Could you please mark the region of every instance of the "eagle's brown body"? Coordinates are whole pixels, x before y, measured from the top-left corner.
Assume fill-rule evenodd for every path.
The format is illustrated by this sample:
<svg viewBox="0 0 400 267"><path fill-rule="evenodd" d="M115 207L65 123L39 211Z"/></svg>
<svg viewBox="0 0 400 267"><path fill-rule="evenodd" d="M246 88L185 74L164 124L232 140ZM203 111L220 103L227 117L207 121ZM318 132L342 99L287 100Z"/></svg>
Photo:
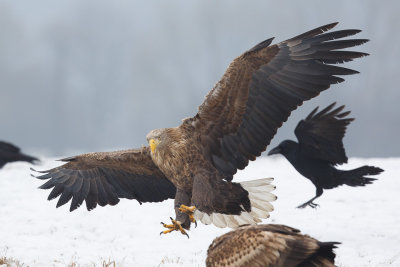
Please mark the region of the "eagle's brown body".
<svg viewBox="0 0 400 267"><path fill-rule="evenodd" d="M154 162L167 178L179 189L191 192L193 185L193 175L197 172L196 167L199 166L205 166L209 163L204 158L202 151L198 147L196 142L192 142L190 134L194 132L189 125L185 127L170 128L164 129L164 136L169 140L164 140L151 155ZM164 146L163 143L168 143L168 146Z"/></svg>
<svg viewBox="0 0 400 267"><path fill-rule="evenodd" d="M98 205L114 205L122 198L136 199L141 202L153 202L175 197L175 210L177 218L187 229L190 225L187 215L179 211L180 204L197 206L194 217L206 224L213 223L220 227L236 227L241 224L261 222L260 218L267 218L273 209L271 203L276 197L269 192L274 189L269 178L239 183L231 182L238 169L243 169L264 151L278 129L294 110L305 101L314 97L334 84L345 81L337 75L355 74L355 71L333 65L368 55L364 53L339 50L365 43L366 39L335 40L356 34L360 30L345 30L325 33L338 23L333 23L315 29L280 43L271 45L272 38L260 43L232 61L222 78L207 95L194 117L185 119L181 125L175 128L153 130L147 136L150 147L121 152L86 154L66 159L67 164L44 172L40 179L51 179L40 188L54 188L48 199L61 196L56 206L64 205L72 198L71 211L80 206L85 199L88 210Z"/></svg>
<svg viewBox="0 0 400 267"><path fill-rule="evenodd" d="M175 209L183 205L193 205L210 214L214 212L223 213L230 209L231 214L240 214L242 210L251 210L248 192L236 183L232 183L224 180L230 180L215 168L201 143L201 139L193 119L186 119L180 127L173 128L159 129L150 132L147 136L148 141L158 137L159 143L151 154L153 161L162 172L177 188L177 193L175 197ZM177 219L182 222L185 227L189 227L188 215L177 212ZM229 194L220 194L224 191L229 192ZM233 205L237 207L230 207Z"/></svg>

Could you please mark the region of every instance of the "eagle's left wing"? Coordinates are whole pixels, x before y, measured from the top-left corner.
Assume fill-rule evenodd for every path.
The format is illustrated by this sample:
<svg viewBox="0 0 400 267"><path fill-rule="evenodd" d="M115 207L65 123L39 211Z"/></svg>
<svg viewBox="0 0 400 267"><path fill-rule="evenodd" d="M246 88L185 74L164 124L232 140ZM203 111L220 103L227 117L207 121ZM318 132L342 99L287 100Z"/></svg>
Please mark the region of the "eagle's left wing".
<svg viewBox="0 0 400 267"><path fill-rule="evenodd" d="M355 118L345 118L351 111L342 112L344 105L334 109L333 108L336 103L333 103L329 106L317 113L319 107L317 107L303 120L299 122L295 129L295 134L299 142L300 148L302 152L310 157L329 162L332 165L346 163L348 159L346 155L342 140L345 134L347 125Z"/></svg>
<svg viewBox="0 0 400 267"><path fill-rule="evenodd" d="M176 188L163 174L153 162L150 155L150 149L146 147L138 149L110 152L103 152L89 153L63 159L66 163L58 167L45 171L41 171L42 175L34 177L44 180L50 179L39 188L44 189L48 189L53 188L47 200L50 200L60 196L56 207L66 204L72 199L70 209L72 211L79 207L85 199L87 209L92 210L99 204L100 206L111 205L116 205L120 198L135 199L140 202L160 202L170 198L174 198L176 193Z"/></svg>

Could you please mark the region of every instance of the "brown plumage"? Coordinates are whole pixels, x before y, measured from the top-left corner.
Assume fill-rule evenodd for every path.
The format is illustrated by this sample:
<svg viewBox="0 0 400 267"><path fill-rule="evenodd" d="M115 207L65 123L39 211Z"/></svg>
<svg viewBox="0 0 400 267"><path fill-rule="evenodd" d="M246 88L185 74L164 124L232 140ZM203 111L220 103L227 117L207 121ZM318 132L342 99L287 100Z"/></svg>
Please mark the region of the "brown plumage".
<svg viewBox="0 0 400 267"><path fill-rule="evenodd" d="M291 112L305 101L316 96L332 84L344 81L335 75L357 74L356 71L332 65L368 55L364 53L338 50L366 43L366 39L334 40L356 34L360 30L347 30L325 33L338 23L334 23L320 27L278 44L271 45L272 38L262 42L235 59L230 65L221 79L208 94L194 117L185 119L181 125L175 128L159 129L152 131L146 136L151 148L143 148L142 153L135 150L123 153L134 154L121 159L121 152L105 153L101 161L93 154L87 154L67 159L67 164L51 170L39 178L46 179L51 178L46 188L54 187L52 197L61 195L59 206L64 204L72 197L71 210L75 209L85 200L89 209L93 208L97 203L114 205L123 197L147 201L161 200L175 197L175 210L177 218L187 229L190 225L189 217L178 210L181 204L197 206L194 217L206 224L213 223L220 227L236 227L242 224L259 222L261 218L267 218L273 207L268 203L276 198L270 193L274 188L270 183L272 179L262 179L238 184L231 181L237 170L245 168L250 160L254 160L264 151L279 127L286 121ZM98 178L87 187L80 186L82 180L89 179ZM150 181L161 185L150 191ZM105 190L92 192L92 184ZM139 193L154 198L138 198ZM128 173L124 169L126 165L132 165ZM148 168L139 168L146 163Z"/></svg>
<svg viewBox="0 0 400 267"><path fill-rule="evenodd" d="M120 198L135 199L140 202L159 202L170 198L174 198L176 191L175 187L154 164L150 156L150 150L147 146L146 148L121 151L97 153L90 153L68 158L62 159L67 164L42 172L47 174L36 177L40 179L50 179L39 188L44 189L48 189L53 188L48 198L49 201L61 195L56 206L58 207L65 204L72 199L70 212L80 206L85 199L88 210L92 210L99 204L100 206L111 205L116 205Z"/></svg>
<svg viewBox="0 0 400 267"><path fill-rule="evenodd" d="M292 267L296 266L319 267L333 267L335 255L333 250L339 242L321 242L307 235L301 234L299 230L284 225L271 224L267 225L242 226L215 239L208 248L208 255L206 261L206 267L242 267Z"/></svg>

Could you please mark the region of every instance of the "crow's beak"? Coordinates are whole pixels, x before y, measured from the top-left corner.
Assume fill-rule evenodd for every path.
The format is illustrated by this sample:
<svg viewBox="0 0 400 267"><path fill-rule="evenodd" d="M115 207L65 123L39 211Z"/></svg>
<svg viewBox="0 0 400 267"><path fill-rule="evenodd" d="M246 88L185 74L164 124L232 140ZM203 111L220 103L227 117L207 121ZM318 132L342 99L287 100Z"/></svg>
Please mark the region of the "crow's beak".
<svg viewBox="0 0 400 267"><path fill-rule="evenodd" d="M269 157L270 155L279 154L281 153L281 148L278 146L274 148L268 152Z"/></svg>

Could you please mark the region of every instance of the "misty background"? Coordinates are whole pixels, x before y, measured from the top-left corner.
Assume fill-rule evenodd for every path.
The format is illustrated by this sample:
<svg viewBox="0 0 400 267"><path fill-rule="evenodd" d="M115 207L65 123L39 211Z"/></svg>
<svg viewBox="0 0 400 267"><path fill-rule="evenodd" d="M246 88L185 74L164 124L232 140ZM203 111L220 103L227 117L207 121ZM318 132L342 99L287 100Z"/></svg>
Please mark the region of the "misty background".
<svg viewBox="0 0 400 267"><path fill-rule="evenodd" d="M337 21L341 23L334 30L353 28L364 30L355 38L369 38L370 42L355 49L372 54L344 66L358 70L361 74L345 77L346 81L332 87L313 100L307 102L295 112L278 132L267 150L287 138L295 138L293 132L298 121L303 118L317 105L323 107L335 101L346 105L356 119L348 128L344 141L348 156L371 157L400 156L399 128L400 75L399 70L400 48L400 1L345 0L337 1L253 1L171 0L167 1L81 0L0 0L0 140L13 142L26 152L49 156L72 155L85 152L114 150L138 147L146 143L145 136L151 129L178 126L183 118L195 115L206 94L221 77L231 60L261 41L274 36L276 43L322 25Z"/></svg>

